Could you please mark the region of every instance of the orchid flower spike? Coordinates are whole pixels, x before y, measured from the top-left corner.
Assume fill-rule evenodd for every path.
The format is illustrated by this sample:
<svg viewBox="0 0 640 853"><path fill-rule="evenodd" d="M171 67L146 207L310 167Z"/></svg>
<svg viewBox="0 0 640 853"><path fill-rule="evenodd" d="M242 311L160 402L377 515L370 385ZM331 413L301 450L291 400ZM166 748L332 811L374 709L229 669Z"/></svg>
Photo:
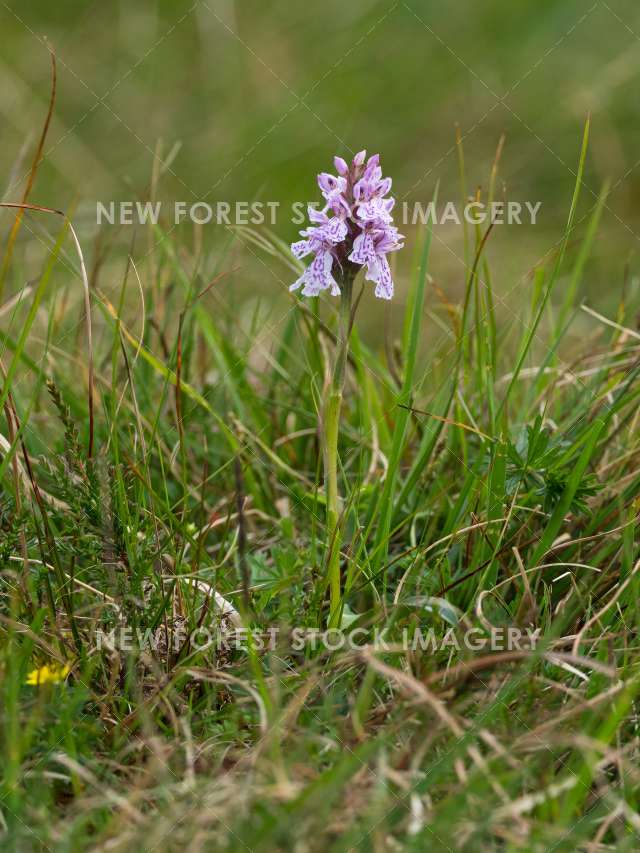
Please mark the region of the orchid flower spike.
<svg viewBox="0 0 640 853"><path fill-rule="evenodd" d="M318 184L325 202L322 211L309 206L308 213L311 225L300 233L303 239L292 244L291 251L298 260L312 254L313 259L302 275L289 289L296 290L302 287L303 296L317 296L327 289L334 296L340 295L339 281L346 266L365 268L365 277L375 284L375 296L386 300L392 299L394 286L386 254L403 248L402 237L393 224L392 211L396 200L389 195L392 183L391 178L383 178L378 153L366 160L366 151L361 151L354 158L350 166L343 158L336 156L333 161L337 175L322 172L318 177Z"/></svg>

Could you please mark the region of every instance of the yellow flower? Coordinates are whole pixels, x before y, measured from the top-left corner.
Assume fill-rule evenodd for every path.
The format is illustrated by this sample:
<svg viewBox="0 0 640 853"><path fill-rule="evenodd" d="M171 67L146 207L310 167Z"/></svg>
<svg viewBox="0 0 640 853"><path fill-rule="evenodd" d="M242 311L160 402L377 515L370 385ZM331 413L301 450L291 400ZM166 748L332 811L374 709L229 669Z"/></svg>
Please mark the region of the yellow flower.
<svg viewBox="0 0 640 853"><path fill-rule="evenodd" d="M28 675L26 680L26 684L33 685L39 685L47 683L57 683L65 679L70 671L70 666L67 664L62 665L56 664L51 665L45 665L31 671Z"/></svg>

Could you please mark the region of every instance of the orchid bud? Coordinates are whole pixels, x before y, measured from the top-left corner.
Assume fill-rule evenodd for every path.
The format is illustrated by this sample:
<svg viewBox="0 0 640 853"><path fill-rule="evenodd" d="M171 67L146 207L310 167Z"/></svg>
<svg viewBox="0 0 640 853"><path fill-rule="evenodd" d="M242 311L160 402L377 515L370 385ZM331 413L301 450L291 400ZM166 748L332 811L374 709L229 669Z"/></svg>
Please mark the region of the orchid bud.
<svg viewBox="0 0 640 853"><path fill-rule="evenodd" d="M353 160L353 165L356 167L360 167L364 164L366 157L366 150L363 150L356 154Z"/></svg>
<svg viewBox="0 0 640 853"><path fill-rule="evenodd" d="M337 155L334 159L335 168L339 175L344 176L348 175L349 168L347 162L342 158Z"/></svg>

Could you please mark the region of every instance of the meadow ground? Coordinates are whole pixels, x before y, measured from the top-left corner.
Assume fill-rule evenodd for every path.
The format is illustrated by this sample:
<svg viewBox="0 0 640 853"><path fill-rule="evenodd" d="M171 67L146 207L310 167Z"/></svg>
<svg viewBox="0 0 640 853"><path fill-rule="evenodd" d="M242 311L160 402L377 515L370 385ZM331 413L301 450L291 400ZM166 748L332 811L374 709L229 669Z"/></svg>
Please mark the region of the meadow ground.
<svg viewBox="0 0 640 853"><path fill-rule="evenodd" d="M83 113L68 80L74 57L89 62L84 27L60 14L57 93L47 114L48 71L35 72L21 49L31 38L49 61L30 17L5 7L9 37L0 75L23 94L31 73L43 95L39 119L17 113L5 204L29 201L34 207L1 209L4 245L0 270L0 850L637 850L639 845L640 292L634 257L633 158L624 130L637 44L622 24L630 9L597 2L592 9L571 7L559 30L554 4L523 4L522 20L501 16L496 2L463 27L460 10L447 19L440 39L457 46L447 60L457 71L480 33L499 23L512 34L489 63L499 78L506 68L524 87L512 110L544 115L548 61L575 59L560 91L572 95L573 121L543 131L561 149L562 170L531 156L529 126L510 160L493 126L482 135L479 155L462 132L439 168L435 156L423 200L510 198L502 189L503 166L522 199L543 200L539 226L409 224L405 247L393 264L397 296L381 301L360 273L340 410L336 483L340 501L324 491L328 413L344 331L339 299L306 299L286 289L305 267L288 251L297 227L285 221L209 229L162 215L156 223L89 228L84 212L88 203L119 196L109 182L125 160L106 144L103 108ZM438 23L418 8L356 4L341 25L334 23L354 95L366 102L375 61L359 59L358 32L374 40L395 62L403 58L412 89L388 92L383 121L364 110L357 136L372 135L386 170L409 186L428 170L416 167L424 117L417 119L414 85L422 78L417 42ZM169 85L154 51L171 45L178 72L211 23L204 3L172 33L147 43L153 70L131 74L136 34L147 36L144 14L125 13L114 83L139 87L113 109L135 124L143 94L165 98L166 114L181 117L197 141L181 171L172 138L129 163L130 199L180 199L174 181L178 172L190 186L198 172L202 99L182 79ZM337 79L328 76L320 104L297 103L308 124L292 129L284 157L272 132L260 152L248 158L228 199L277 198L282 205L316 195L314 177L338 147L334 138L312 148L309 110L335 109L353 142L354 120ZM218 77L200 40L192 62L241 140L217 139L227 163L264 133L283 105L269 100L274 81L223 53ZM289 21L278 3L261 43L260 58L279 73L301 68L306 46L310 79L321 76L314 22ZM263 20L229 1L213 11L226 28L250 45ZM433 108L440 118L455 110L461 82L434 62ZM574 41L584 29L603 56L597 87ZM631 44L617 55L606 39L620 26ZM517 31L533 55L520 67L515 62ZM237 100L260 91L258 115ZM148 139L166 132L152 110ZM11 114L11 99L0 97L0 111ZM461 99L480 108L477 90ZM32 122L26 146L21 122Z"/></svg>

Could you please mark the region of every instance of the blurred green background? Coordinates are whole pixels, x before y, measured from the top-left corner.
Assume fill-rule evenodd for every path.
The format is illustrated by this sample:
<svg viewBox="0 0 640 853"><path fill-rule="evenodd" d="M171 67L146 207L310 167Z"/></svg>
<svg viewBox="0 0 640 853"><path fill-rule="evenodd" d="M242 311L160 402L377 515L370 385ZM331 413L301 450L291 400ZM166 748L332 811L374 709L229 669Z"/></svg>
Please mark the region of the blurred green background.
<svg viewBox="0 0 640 853"><path fill-rule="evenodd" d="M506 136L497 185L500 197L543 202L537 225L501 226L490 237L488 253L506 313L520 309L529 269L558 243L569 210L584 122L590 111L593 123L579 216L586 216L607 177L613 186L580 296L605 310L615 308L640 235L640 113L638 109L638 76L640 69L640 7L637 0L517 0L460 0L456 2L337 0L311 3L253 0L93 2L1 2L0 13L3 50L0 60L0 170L7 199L17 200L46 113L50 84L47 39L59 58L57 104L31 200L67 209L74 203L88 254L95 255L95 201L147 198L156 149L164 160L158 194L164 200L276 200L287 206L294 200L316 199L315 173L329 166L334 152L347 156L360 148L381 152L399 200L428 202L439 179L441 199L460 199L460 180L455 143L456 123L463 139L468 193L486 189L499 138ZM241 242L233 248L238 293L278 301L294 274L277 257L244 249ZM452 225L437 226L431 275L448 298L459 299L465 279L463 228ZM415 229L407 228L408 249L397 258L399 299L391 311L400 312L415 244ZM214 269L216 252L229 238L223 226L210 225L199 237ZM111 249L111 260L131 248L131 229L108 229L99 239ZM296 238L297 227L281 215L274 231L286 242ZM19 236L22 258L39 252L28 229ZM107 261L99 284L107 292L119 284ZM0 226L4 243L13 217L3 211ZM376 303L367 316L375 327L385 307ZM193 245L192 227L182 225L189 246ZM144 256L147 238L132 253ZM55 228L41 220L33 228Z"/></svg>

